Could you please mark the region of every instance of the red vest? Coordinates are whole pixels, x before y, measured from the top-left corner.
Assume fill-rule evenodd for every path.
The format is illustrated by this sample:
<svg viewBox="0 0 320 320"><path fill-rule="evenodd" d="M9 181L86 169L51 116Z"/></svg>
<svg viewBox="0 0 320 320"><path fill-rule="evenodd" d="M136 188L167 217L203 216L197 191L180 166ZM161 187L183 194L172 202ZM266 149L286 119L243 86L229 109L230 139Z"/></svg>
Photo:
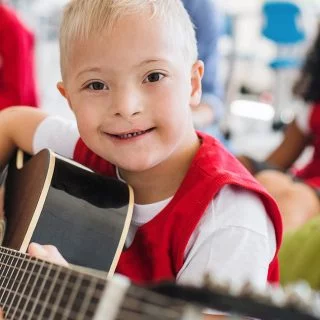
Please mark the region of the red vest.
<svg viewBox="0 0 320 320"><path fill-rule="evenodd" d="M268 277L268 282L278 282L279 278L278 260L277 255L282 237L282 223L280 214L276 203L269 195L231 154L225 150L221 144L213 138L202 133L197 133L202 140L202 144L195 157L188 172L176 194L170 202L157 216L137 230L134 240L131 246L122 253L117 268L117 272L125 275L135 282L140 283L155 282L175 279L184 262L184 253L190 237L195 229L211 201L223 186L228 184L240 186L257 193L263 202L275 228L277 244L277 252L269 266ZM92 153L84 144L82 140L78 140L73 159L103 174L115 176L115 170L113 166Z"/></svg>
<svg viewBox="0 0 320 320"><path fill-rule="evenodd" d="M314 147L314 152L312 160L302 169L295 173L297 176L302 179L308 184L313 187L320 188L320 103L314 105L311 111L309 122L310 131L312 136L312 144Z"/></svg>

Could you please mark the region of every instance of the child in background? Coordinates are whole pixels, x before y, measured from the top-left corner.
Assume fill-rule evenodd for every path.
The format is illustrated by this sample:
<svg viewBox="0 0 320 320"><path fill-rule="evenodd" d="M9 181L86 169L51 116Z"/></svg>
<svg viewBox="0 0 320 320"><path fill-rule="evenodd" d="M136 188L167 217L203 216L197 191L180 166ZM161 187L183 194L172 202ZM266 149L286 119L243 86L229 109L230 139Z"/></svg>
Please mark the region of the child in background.
<svg viewBox="0 0 320 320"><path fill-rule="evenodd" d="M184 5L195 27L199 58L203 61L206 71L202 79L202 95L200 104L193 109L193 118L195 127L202 131L207 132L214 136L222 139L222 134L219 130L218 125L222 118L224 111L224 107L222 102L223 98L223 89L222 80L219 76L219 67L221 64L221 58L218 47L219 39L222 33L223 26L223 18L221 10L216 0L182 0Z"/></svg>
<svg viewBox="0 0 320 320"><path fill-rule="evenodd" d="M282 143L267 157L265 161L260 162L245 156L239 156L239 160L247 167L275 198L279 206L283 219L284 227L285 231L293 231L303 225L306 221L320 213L320 203L319 199L320 191L320 86L320 26L314 43L310 50L300 76L294 87L294 93L305 101L308 105L298 113L294 121L287 127ZM298 170L291 167L307 146L313 146L314 150L312 158L302 169Z"/></svg>
<svg viewBox="0 0 320 320"><path fill-rule="evenodd" d="M35 80L34 51L34 36L30 30L23 24L14 11L7 6L0 0L0 87L0 110L13 105L21 105L38 106L38 100Z"/></svg>
<svg viewBox="0 0 320 320"><path fill-rule="evenodd" d="M117 267L118 272L141 284L169 280L196 285L202 284L204 274L208 273L215 278L239 284L249 280L256 286L263 287L269 282L278 282L277 253L281 242L282 232L281 218L276 203L231 154L214 138L195 131L193 125L191 107L198 105L201 99L201 79L204 71L202 62L197 59L197 48L193 26L180 0L73 0L66 6L61 27L60 41L62 82L58 83L58 89L67 100L76 118L77 126L63 119L29 108L11 108L0 113L0 163L4 166L17 146L30 153L35 153L44 148L50 148L85 165L102 174L124 180L133 187L135 195L133 218L125 246ZM48 259L47 247L33 247L31 254Z"/></svg>

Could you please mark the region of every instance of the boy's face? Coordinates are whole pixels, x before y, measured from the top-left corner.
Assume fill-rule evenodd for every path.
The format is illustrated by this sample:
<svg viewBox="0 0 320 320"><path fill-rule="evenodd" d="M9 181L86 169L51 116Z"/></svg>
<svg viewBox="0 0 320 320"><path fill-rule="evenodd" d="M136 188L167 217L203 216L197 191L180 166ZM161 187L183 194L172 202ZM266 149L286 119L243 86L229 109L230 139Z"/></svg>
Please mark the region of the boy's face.
<svg viewBox="0 0 320 320"><path fill-rule="evenodd" d="M149 19L148 13L144 15L128 16L119 20L111 33L106 33L88 40L74 42L68 62L65 82L58 85L59 89L67 99L76 117L81 137L91 150L124 170L135 172L149 169L172 158L179 159L179 155L187 151L195 137L192 123L190 105L197 105L200 101L203 66L201 62L197 62L192 68L183 55L182 42L178 39L170 39L171 30L158 19Z"/></svg>

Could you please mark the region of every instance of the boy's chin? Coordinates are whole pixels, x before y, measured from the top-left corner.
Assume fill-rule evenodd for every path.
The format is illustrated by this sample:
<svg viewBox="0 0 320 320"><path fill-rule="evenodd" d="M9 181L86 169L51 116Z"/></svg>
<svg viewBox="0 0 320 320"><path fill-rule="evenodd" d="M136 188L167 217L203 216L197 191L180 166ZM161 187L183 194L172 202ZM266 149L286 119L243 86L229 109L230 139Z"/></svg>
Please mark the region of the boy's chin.
<svg viewBox="0 0 320 320"><path fill-rule="evenodd" d="M142 161L138 161L134 160L136 161L130 161L130 163L126 162L125 164L123 161L117 163L116 165L119 169L129 173L141 173L149 170L155 167L156 165L155 163L151 162Z"/></svg>

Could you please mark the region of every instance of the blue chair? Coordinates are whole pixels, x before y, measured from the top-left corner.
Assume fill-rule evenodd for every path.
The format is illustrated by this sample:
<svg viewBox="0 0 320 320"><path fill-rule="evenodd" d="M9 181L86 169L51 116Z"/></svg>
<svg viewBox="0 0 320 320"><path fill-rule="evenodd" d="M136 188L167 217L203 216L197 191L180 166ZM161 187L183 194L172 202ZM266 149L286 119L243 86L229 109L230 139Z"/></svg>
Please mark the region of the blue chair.
<svg viewBox="0 0 320 320"><path fill-rule="evenodd" d="M265 2L262 7L262 12L264 19L264 24L262 28L262 32L263 36L272 41L277 46L277 55L269 64L270 68L276 72L275 91L274 96L275 116L273 128L277 129L282 127L283 121L281 113L288 103L288 93L291 97L291 88L285 86L288 82L286 78L284 78L284 71L290 69L300 69L303 60L296 54L294 54L295 48L300 47L300 44L305 41L306 37L305 33L299 21L302 15L300 7L295 3L288 1L274 1L270 0Z"/></svg>

